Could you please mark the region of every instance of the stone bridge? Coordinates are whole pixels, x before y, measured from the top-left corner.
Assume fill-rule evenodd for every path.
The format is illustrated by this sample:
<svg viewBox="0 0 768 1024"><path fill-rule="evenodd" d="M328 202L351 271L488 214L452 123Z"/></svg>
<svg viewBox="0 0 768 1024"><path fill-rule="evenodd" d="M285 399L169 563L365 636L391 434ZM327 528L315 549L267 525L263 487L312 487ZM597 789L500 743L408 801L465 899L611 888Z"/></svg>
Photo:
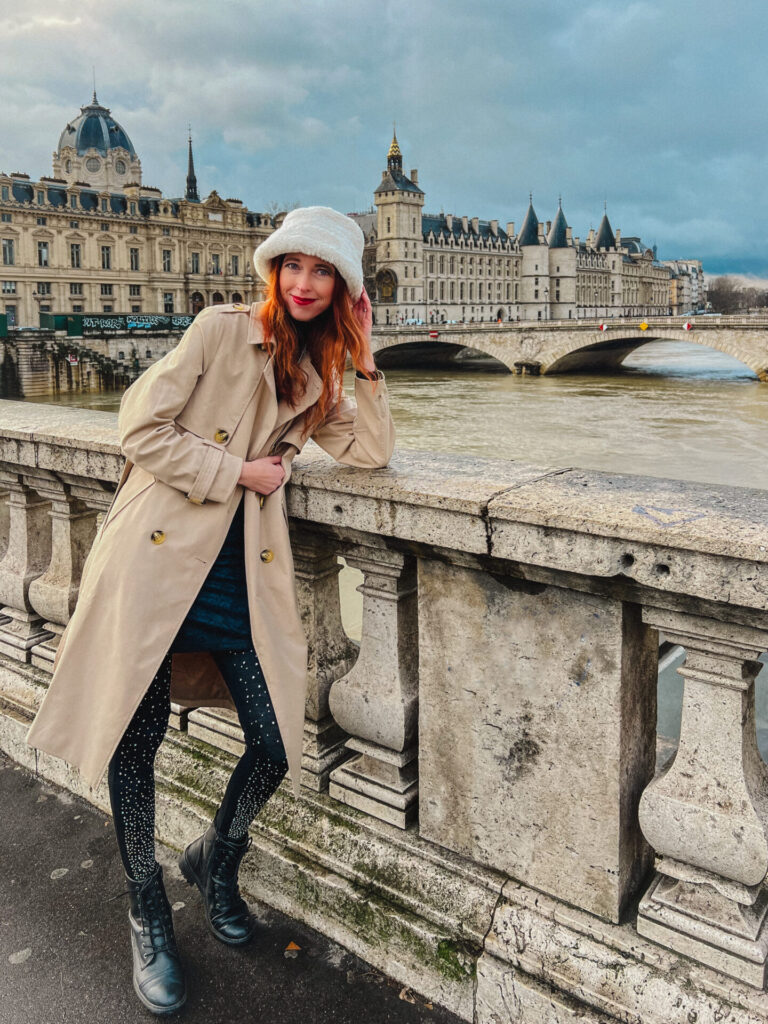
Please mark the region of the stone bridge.
<svg viewBox="0 0 768 1024"><path fill-rule="evenodd" d="M509 323L444 324L427 326L375 326L373 333L373 351L378 354L393 349L392 366L397 358L396 348L403 346L450 346L455 353L465 347L493 357L515 373L549 374L618 366L631 352L645 343L656 340L670 340L698 344L724 353L740 361L763 382L768 382L768 317L686 317L633 318L581 321L528 321ZM380 364L386 367L391 361L385 357Z"/></svg>
<svg viewBox="0 0 768 1024"><path fill-rule="evenodd" d="M768 648L768 492L443 454L397 451L387 469L369 471L336 464L309 443L296 462L287 497L299 599L310 652L300 799L285 779L252 826L253 849L240 874L244 892L319 929L404 985L475 1024L764 1024L768 1019L768 771L757 746L756 719L765 750L764 691L756 707L755 681ZM70 767L25 745L24 737L47 686L57 645L75 604L83 563L122 468L115 413L0 400L0 750L106 810L106 783L91 791ZM178 850L209 821L244 743L236 718L229 710L173 706L171 727L158 755L158 836ZM685 652L680 739L657 737L657 679L660 659ZM356 638L346 635L340 613L338 556L363 575L361 625ZM243 960L244 983L263 984L258 962ZM96 879L94 900L115 892L106 879Z"/></svg>

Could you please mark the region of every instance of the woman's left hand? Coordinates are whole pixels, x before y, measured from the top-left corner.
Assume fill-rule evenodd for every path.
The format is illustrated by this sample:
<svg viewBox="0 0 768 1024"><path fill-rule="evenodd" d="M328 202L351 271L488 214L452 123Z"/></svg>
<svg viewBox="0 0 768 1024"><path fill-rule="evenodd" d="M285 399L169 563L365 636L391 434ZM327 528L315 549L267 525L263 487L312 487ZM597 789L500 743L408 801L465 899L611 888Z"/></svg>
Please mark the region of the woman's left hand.
<svg viewBox="0 0 768 1024"><path fill-rule="evenodd" d="M368 295L364 286L359 301L353 305L353 311L363 331L367 343L366 350L361 351L358 369L375 371L375 364L370 346L372 327L372 306Z"/></svg>
<svg viewBox="0 0 768 1024"><path fill-rule="evenodd" d="M364 287L359 300L353 306L353 312L357 319L368 341L370 341L372 328L372 308L370 300Z"/></svg>

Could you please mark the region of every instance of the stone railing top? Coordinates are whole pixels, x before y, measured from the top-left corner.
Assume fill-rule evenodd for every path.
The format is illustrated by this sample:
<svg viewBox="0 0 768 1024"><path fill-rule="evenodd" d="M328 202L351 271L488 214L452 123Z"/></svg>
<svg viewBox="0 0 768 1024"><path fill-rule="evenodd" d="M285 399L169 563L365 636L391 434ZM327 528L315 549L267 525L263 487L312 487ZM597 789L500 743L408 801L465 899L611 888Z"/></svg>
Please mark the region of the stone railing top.
<svg viewBox="0 0 768 1024"><path fill-rule="evenodd" d="M397 450L388 468L370 471L339 465L310 442L296 461L288 497L289 511L294 518L404 541L594 577L623 577L660 591L678 593L754 609L768 609L768 490L719 486L648 477L604 473L442 453ZM116 482L122 462L116 432L116 414L27 402L0 401L0 460L67 473L87 473Z"/></svg>

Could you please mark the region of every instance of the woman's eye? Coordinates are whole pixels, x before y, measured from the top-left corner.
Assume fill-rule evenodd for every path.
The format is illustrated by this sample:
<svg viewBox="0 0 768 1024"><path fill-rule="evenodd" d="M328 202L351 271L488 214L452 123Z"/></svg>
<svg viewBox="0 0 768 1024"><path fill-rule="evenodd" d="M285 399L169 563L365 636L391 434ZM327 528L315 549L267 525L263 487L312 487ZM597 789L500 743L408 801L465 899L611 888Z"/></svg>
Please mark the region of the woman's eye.
<svg viewBox="0 0 768 1024"><path fill-rule="evenodd" d="M318 272L323 275L328 276L331 274L331 271L326 268L318 268Z"/></svg>

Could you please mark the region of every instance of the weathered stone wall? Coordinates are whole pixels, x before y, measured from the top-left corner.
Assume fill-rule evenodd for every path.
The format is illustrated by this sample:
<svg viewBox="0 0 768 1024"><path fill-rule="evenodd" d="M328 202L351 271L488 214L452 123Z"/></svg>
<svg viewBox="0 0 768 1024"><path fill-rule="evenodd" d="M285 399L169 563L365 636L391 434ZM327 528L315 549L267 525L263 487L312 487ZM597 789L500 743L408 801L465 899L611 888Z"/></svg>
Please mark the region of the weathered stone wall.
<svg viewBox="0 0 768 1024"><path fill-rule="evenodd" d="M768 492L444 455L397 452L387 469L369 472L336 465L310 444L296 462L288 494L300 605L311 646L301 799L283 784L253 825L254 846L243 872L244 890L310 923L418 991L478 1024L584 1021L755 1022L767 1019L768 899L768 777L755 740L754 681L768 646ZM58 638L74 606L83 560L122 468L113 414L0 401L0 746L21 763L36 764L23 736L45 691ZM175 710L158 762L159 837L179 849L213 812L243 742L235 716L216 710ZM660 640L685 648L683 720L677 754L656 773L656 681ZM338 556L364 574L361 643L341 629ZM106 790L90 791L68 766L41 754L36 766L43 774L107 809Z"/></svg>

